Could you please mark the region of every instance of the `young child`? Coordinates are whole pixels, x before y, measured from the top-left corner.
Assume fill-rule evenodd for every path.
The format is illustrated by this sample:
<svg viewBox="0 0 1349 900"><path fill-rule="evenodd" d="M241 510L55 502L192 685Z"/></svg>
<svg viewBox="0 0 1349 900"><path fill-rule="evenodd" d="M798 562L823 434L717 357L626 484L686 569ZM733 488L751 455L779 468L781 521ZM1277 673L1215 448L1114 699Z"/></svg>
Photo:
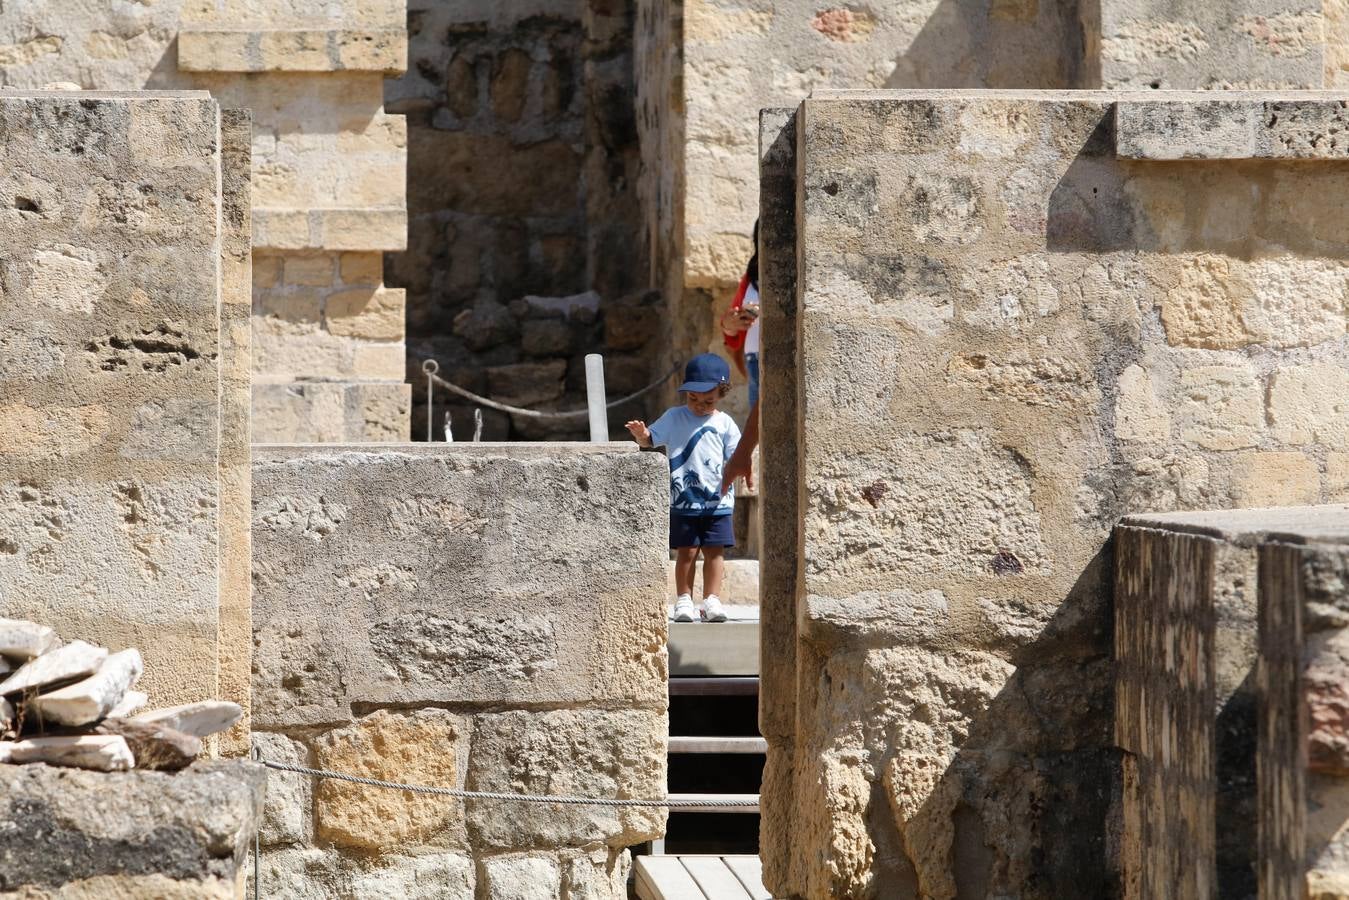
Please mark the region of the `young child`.
<svg viewBox="0 0 1349 900"><path fill-rule="evenodd" d="M740 431L730 416L717 410L717 402L730 391L730 366L715 354L704 354L689 360L680 389L686 405L671 407L648 428L640 419L628 422L625 426L642 447L663 446L671 468L670 548L677 550L675 622L693 622L694 607L691 596L698 554L703 554L703 621L724 623L727 618L719 597L724 568L724 548L734 546L732 519L734 498L733 489L721 495L723 468L739 443Z"/></svg>

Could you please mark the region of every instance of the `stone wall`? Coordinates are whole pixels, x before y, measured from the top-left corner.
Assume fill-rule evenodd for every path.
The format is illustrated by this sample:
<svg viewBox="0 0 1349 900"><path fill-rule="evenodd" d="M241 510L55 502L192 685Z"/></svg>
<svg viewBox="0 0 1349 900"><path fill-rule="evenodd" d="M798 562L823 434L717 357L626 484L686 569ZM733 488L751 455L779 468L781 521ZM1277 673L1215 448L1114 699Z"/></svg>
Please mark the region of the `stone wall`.
<svg viewBox="0 0 1349 900"><path fill-rule="evenodd" d="M1349 815L1345 777L1349 772L1345 718L1345 545L1349 540L1349 507L1328 506L1131 516L1117 529L1116 645L1119 673L1116 734L1125 755L1121 853L1125 897L1340 897L1349 890L1343 822Z"/></svg>
<svg viewBox="0 0 1349 900"><path fill-rule="evenodd" d="M0 615L47 621L67 638L84 637L115 649L137 645L147 661L143 687L158 706L224 695L246 706L250 640L247 622L248 534L245 423L248 342L240 330L246 298L247 116L222 112L202 93L103 94L5 93L0 106L0 377Z"/></svg>
<svg viewBox="0 0 1349 900"><path fill-rule="evenodd" d="M253 367L254 437L260 440L342 441L403 439L408 435L409 393L404 378L403 291L382 286L382 253L406 245L406 130L403 118L383 112L383 77L406 67L404 0L298 0L284 5L245 0L166 0L151 4L62 4L17 0L0 14L0 85L34 88L62 81L97 90L187 88L208 90L225 106L253 110Z"/></svg>
<svg viewBox="0 0 1349 900"><path fill-rule="evenodd" d="M664 792L666 725L665 581L666 467L659 456L599 446L540 447L480 444L467 447L256 447L254 497L255 739L267 757L393 780L477 789L606 797L660 797ZM480 896L625 898L627 846L662 834L664 818L648 811L539 807L431 798L282 775L273 780L264 825L263 893L292 896L386 896L466 897Z"/></svg>
<svg viewBox="0 0 1349 900"><path fill-rule="evenodd" d="M796 264L796 322L773 322L793 305L767 297L765 330L796 328L797 420L764 419L767 466L797 468L801 526L795 550L764 561L766 569L798 559L796 655L764 656L765 682L795 684L795 708L771 711L791 720L791 754L773 734L765 790L765 879L777 895L855 896L896 885L900 895L1108 896L1118 888L1116 788L1124 774L1114 740L1108 536L1115 520L1133 510L1309 503L1343 490L1344 422L1329 398L1349 379L1345 258L1349 239L1338 215L1342 170L1333 141L1342 100L1249 95L1218 105L1197 94L972 95L891 93L818 94L795 112L796 129L765 143L795 140L797 181L766 170L764 207L795 210L796 253L765 243L782 265Z"/></svg>
<svg viewBox="0 0 1349 900"><path fill-rule="evenodd" d="M752 251L751 230L758 213L757 120L759 109L797 104L817 88L1066 88L1080 84L1082 56L1077 4L1020 2L960 3L823 4L799 0L753 3L712 0L640 0L637 34L639 112L644 159L642 192L646 237L652 249L654 284L662 290L668 305L673 359L723 348L716 322L730 301ZM742 418L747 401L744 390L736 392L727 408Z"/></svg>
<svg viewBox="0 0 1349 900"><path fill-rule="evenodd" d="M414 388L414 433L420 441L427 431L422 359L436 357L452 382L514 405L568 409L584 406L583 357L589 351L609 354L610 394L625 394L645 384L652 364L638 352L655 336L655 320L626 321L647 281L635 189L638 159L632 100L632 0L537 0L525 3L414 1L410 7L410 64L407 74L388 85L389 109L408 115L411 200L408 252L389 256L391 280L408 291L410 349L407 375ZM584 418L545 428L487 410L486 438L583 437ZM527 296L555 298L588 294L581 317L539 316L522 303ZM471 408L456 400L449 408L461 439L472 433ZM439 437L446 407L439 397L431 416Z"/></svg>
<svg viewBox="0 0 1349 900"><path fill-rule="evenodd" d="M1319 0L1242 0L1238 1L1184 0L1159 6L1137 0L1102 0L1084 6L1087 23L1089 65L1094 68L1089 85L1119 89L1316 89L1337 84L1328 69L1327 40L1343 40L1337 35L1344 27L1334 14L1341 0L1325 0L1326 14Z"/></svg>

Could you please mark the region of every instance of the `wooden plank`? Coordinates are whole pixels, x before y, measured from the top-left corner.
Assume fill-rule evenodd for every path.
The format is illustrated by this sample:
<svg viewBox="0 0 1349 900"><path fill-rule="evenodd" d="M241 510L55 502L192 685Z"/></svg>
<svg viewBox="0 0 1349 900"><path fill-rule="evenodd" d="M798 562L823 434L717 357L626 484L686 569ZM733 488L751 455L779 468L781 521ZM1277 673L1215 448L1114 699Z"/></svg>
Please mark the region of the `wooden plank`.
<svg viewBox="0 0 1349 900"><path fill-rule="evenodd" d="M710 753L759 754L767 753L767 740L760 737L720 737L672 736L669 739L669 753L703 754Z"/></svg>
<svg viewBox="0 0 1349 900"><path fill-rule="evenodd" d="M637 884L637 893L642 900L706 900L705 895L676 856L639 856L634 861Z"/></svg>
<svg viewBox="0 0 1349 900"><path fill-rule="evenodd" d="M772 900L772 896L763 885L761 859L756 855L734 855L723 857L723 861L734 874L754 900Z"/></svg>
<svg viewBox="0 0 1349 900"><path fill-rule="evenodd" d="M674 812L691 813L722 813L755 814L759 813L759 794L734 794L688 793L670 793L667 798L673 803L691 801L714 801L713 805L698 808L673 810ZM715 801L753 801L753 805L734 806L728 805L724 806L716 805Z"/></svg>
<svg viewBox="0 0 1349 900"><path fill-rule="evenodd" d="M678 858L706 897L716 900L750 900L750 895L744 889L739 880L719 857L691 856Z"/></svg>
<svg viewBox="0 0 1349 900"><path fill-rule="evenodd" d="M669 696L757 695L759 679L756 675L746 677L675 677L668 681ZM703 627L713 628L724 626L712 625Z"/></svg>

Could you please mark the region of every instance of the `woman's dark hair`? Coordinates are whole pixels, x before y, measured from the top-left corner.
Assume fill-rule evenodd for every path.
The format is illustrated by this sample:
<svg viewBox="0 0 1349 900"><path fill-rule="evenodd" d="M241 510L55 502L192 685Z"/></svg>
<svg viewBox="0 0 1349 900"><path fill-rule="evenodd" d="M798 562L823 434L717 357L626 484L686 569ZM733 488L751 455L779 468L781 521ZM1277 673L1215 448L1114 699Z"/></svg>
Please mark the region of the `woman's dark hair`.
<svg viewBox="0 0 1349 900"><path fill-rule="evenodd" d="M747 265L746 273L750 282L758 292L759 288L759 261L758 250L759 222L757 219L753 229L753 237L754 251Z"/></svg>

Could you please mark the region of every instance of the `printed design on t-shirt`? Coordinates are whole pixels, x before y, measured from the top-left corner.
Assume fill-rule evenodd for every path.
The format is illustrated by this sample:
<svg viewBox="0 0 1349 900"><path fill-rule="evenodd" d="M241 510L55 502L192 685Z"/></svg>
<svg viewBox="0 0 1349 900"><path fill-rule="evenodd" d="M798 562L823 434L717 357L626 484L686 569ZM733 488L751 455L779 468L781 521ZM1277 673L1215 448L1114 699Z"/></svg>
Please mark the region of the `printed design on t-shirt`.
<svg viewBox="0 0 1349 900"><path fill-rule="evenodd" d="M694 433L681 451L670 458L671 474L671 505L673 509L702 512L715 510L721 502L720 485L705 485L698 470L702 467L689 466L690 462L695 462L694 455L705 438L714 442L719 431L709 426L703 426Z"/></svg>

